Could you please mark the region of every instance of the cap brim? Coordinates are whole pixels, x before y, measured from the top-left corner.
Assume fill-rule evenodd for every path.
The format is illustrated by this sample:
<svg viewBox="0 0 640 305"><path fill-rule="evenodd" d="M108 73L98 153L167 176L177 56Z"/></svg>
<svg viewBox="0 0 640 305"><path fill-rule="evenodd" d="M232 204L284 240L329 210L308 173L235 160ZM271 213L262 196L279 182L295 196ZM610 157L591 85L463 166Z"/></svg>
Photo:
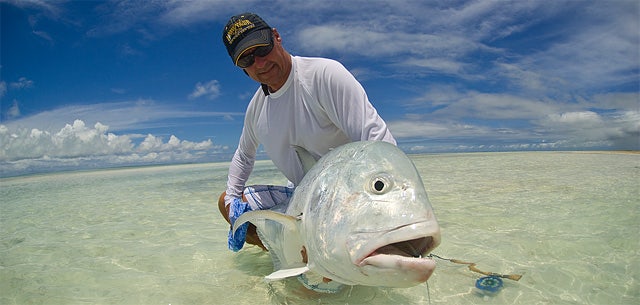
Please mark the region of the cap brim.
<svg viewBox="0 0 640 305"><path fill-rule="evenodd" d="M238 44L235 49L233 56L233 60L234 64L237 63L239 56L245 51L250 48L254 46L267 45L271 43L272 39L272 33L271 29L261 29L250 34L243 38Z"/></svg>

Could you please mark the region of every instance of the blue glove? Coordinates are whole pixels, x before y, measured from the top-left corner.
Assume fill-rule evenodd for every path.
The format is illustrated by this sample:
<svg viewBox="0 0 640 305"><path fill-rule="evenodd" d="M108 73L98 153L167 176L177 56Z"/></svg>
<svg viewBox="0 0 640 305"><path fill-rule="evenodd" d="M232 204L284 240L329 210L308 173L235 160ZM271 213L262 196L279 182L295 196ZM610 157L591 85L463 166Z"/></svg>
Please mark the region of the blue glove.
<svg viewBox="0 0 640 305"><path fill-rule="evenodd" d="M229 232L228 237L228 248L235 252L239 251L244 245L248 227L249 223L248 222L241 225L235 232L233 235L233 233L231 228ZM251 211L251 207L249 206L247 202L243 202L240 198L234 198L230 205L229 217L231 224L232 229L237 218L245 212Z"/></svg>

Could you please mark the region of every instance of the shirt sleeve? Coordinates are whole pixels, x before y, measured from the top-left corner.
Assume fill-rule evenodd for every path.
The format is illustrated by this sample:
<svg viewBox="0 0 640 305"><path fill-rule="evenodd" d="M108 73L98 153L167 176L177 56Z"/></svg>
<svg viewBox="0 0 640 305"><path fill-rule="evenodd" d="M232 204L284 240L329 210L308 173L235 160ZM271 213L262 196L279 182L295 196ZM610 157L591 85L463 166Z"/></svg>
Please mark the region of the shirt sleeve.
<svg viewBox="0 0 640 305"><path fill-rule="evenodd" d="M254 122L255 112L252 106L260 93L258 91L250 103L245 116L244 124L238 147L235 152L230 164L227 182L227 187L226 191L225 202L230 202L230 198L236 198L241 197L245 187L245 185L253 169L255 161L257 149L259 144L254 132Z"/></svg>
<svg viewBox="0 0 640 305"><path fill-rule="evenodd" d="M388 128L385 122L378 114L376 110L370 102L364 89L361 85L355 78L343 65L336 61L328 60L326 65L318 71L315 80L316 86L321 104L332 122L342 130L353 141L378 140L384 141L397 145L395 140Z"/></svg>

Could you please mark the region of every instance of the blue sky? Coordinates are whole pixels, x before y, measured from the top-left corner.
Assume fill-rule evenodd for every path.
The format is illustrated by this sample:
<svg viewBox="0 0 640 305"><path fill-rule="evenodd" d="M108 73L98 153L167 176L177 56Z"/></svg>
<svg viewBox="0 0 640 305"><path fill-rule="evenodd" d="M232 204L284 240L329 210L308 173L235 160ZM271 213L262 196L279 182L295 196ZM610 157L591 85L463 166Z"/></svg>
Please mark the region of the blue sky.
<svg viewBox="0 0 640 305"><path fill-rule="evenodd" d="M256 12L281 33L285 47L294 55L327 57L341 61L365 87L372 103L387 122L400 147L408 153L534 150L588 150L639 149L640 123L640 4L636 1L401 1L292 1L215 0L211 1L82 1L0 0L1 25L0 100L0 168L2 176L53 170L164 163L228 161L238 142L246 105L258 86L231 62L221 42L221 29L231 15L247 11Z"/></svg>

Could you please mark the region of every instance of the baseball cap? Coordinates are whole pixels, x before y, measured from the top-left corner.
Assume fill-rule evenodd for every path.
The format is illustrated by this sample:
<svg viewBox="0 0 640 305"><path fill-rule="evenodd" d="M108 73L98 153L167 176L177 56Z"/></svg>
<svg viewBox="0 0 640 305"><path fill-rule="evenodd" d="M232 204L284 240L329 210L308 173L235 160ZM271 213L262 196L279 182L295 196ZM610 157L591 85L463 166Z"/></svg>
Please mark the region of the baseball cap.
<svg viewBox="0 0 640 305"><path fill-rule="evenodd" d="M252 47L257 46L266 46L272 43L273 39L272 34L272 28L262 19L258 15L251 13L245 13L233 16L232 16L223 30L223 41L228 52L231 57L234 64L237 64L238 59L243 52Z"/></svg>

